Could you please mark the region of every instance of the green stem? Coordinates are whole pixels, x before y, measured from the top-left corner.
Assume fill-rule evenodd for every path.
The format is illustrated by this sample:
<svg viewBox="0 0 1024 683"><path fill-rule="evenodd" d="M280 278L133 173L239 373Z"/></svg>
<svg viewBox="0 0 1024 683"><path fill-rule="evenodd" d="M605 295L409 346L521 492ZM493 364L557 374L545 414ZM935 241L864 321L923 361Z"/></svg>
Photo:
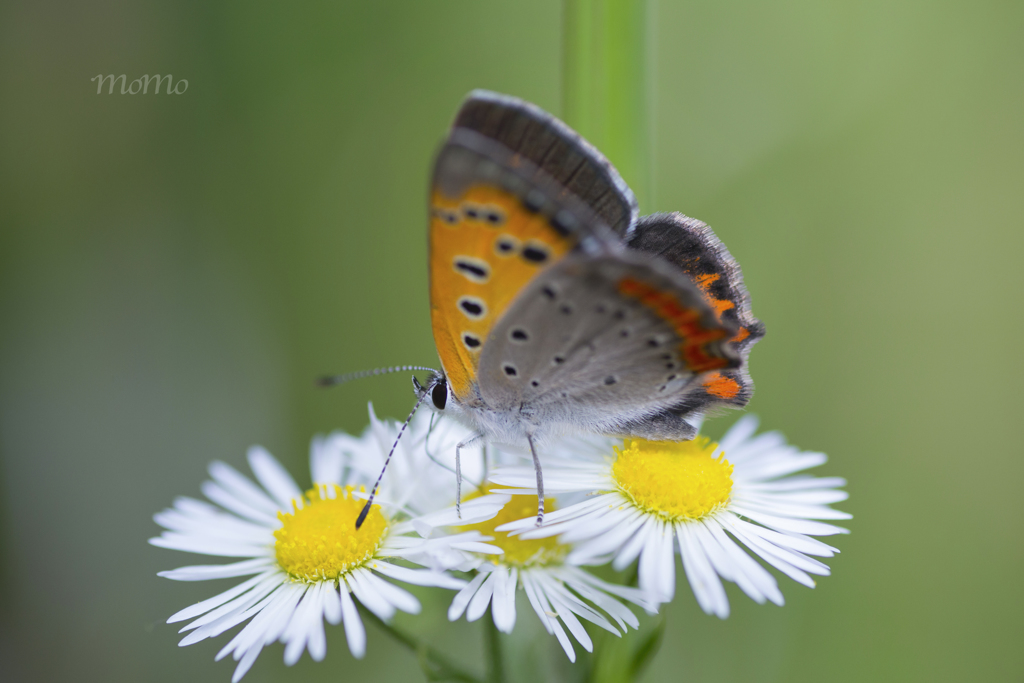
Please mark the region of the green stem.
<svg viewBox="0 0 1024 683"><path fill-rule="evenodd" d="M493 620L485 616L484 621L487 654L489 663L488 680L491 683L505 683L505 674L501 635Z"/></svg>
<svg viewBox="0 0 1024 683"><path fill-rule="evenodd" d="M651 173L649 101L650 23L650 0L563 0L563 68L562 72L563 118L607 156L636 194L642 207L651 202L650 177Z"/></svg>
<svg viewBox="0 0 1024 683"><path fill-rule="evenodd" d="M363 619L370 621L386 632L396 641L417 655L421 666L428 680L442 680L461 681L465 683L485 683L480 678L471 674L463 669L449 658L415 637L400 630L384 621L360 605L359 610Z"/></svg>

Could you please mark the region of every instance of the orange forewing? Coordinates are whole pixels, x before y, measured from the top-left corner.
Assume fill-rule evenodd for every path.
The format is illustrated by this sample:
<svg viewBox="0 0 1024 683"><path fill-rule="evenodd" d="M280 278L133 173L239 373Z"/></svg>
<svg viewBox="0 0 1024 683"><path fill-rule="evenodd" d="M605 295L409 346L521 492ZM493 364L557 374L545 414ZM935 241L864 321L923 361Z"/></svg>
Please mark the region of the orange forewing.
<svg viewBox="0 0 1024 683"><path fill-rule="evenodd" d="M526 209L518 197L500 188L483 184L472 186L460 197L448 197L435 188L431 198L430 252L430 293L432 324L436 346L450 386L456 397L464 401L469 398L476 379L480 354L488 333L516 296L538 272L561 257L575 245L575 238L562 236L552 228L547 218ZM475 314L467 313L466 302L470 311L481 310Z"/></svg>

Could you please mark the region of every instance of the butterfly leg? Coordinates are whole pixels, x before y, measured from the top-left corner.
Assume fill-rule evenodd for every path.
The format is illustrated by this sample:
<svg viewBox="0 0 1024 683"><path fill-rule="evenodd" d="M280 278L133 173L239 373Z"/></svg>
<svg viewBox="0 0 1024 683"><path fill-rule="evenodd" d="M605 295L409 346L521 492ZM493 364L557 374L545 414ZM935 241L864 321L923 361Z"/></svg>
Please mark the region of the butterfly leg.
<svg viewBox="0 0 1024 683"><path fill-rule="evenodd" d="M538 512L536 526L541 526L543 522L544 512L544 495L542 470L537 452L531 435L527 435L527 439L529 444L535 468L538 499Z"/></svg>
<svg viewBox="0 0 1024 683"><path fill-rule="evenodd" d="M456 509L458 518L461 519L461 488L462 484L461 463L461 456L460 452L462 448L467 447L471 445L483 437L483 434L477 434L456 445L455 471L457 482L457 486Z"/></svg>

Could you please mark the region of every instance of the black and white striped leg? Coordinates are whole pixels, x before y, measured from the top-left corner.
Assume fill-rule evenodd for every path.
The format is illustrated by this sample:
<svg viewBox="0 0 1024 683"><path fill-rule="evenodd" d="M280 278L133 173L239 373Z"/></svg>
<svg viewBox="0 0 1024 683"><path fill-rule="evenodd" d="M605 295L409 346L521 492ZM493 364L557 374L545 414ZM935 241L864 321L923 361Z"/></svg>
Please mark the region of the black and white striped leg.
<svg viewBox="0 0 1024 683"><path fill-rule="evenodd" d="M530 447L536 474L536 479L538 499L538 512L536 526L541 526L543 522L544 512L544 494L542 470L537 452L531 435L527 435L527 439Z"/></svg>

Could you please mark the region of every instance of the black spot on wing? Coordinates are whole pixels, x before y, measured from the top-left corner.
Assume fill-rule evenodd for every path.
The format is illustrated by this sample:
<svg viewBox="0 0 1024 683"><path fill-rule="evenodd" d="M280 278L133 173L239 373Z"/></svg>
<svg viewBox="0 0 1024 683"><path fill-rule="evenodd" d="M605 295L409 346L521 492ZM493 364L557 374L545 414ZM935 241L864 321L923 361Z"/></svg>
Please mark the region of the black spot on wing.
<svg viewBox="0 0 1024 683"><path fill-rule="evenodd" d="M454 260L454 266L455 270L473 282L480 283L486 283L490 275L490 268L488 264L482 260L464 256L456 256Z"/></svg>
<svg viewBox="0 0 1024 683"><path fill-rule="evenodd" d="M526 243L521 253L522 258L528 262L536 264L541 264L547 261L550 256L550 251L546 246L536 242Z"/></svg>
<svg viewBox="0 0 1024 683"><path fill-rule="evenodd" d="M467 317L475 320L483 318L486 314L486 306L483 300L474 297L464 296L459 298L458 302L458 306Z"/></svg>
<svg viewBox="0 0 1024 683"><path fill-rule="evenodd" d="M450 225L456 225L459 221L459 217L457 212L436 206L432 211L433 215L437 217L444 222Z"/></svg>
<svg viewBox="0 0 1024 683"><path fill-rule="evenodd" d="M501 256L510 256L518 250L519 246L519 241L515 238L508 235L500 235L495 241L494 247L495 253Z"/></svg>

